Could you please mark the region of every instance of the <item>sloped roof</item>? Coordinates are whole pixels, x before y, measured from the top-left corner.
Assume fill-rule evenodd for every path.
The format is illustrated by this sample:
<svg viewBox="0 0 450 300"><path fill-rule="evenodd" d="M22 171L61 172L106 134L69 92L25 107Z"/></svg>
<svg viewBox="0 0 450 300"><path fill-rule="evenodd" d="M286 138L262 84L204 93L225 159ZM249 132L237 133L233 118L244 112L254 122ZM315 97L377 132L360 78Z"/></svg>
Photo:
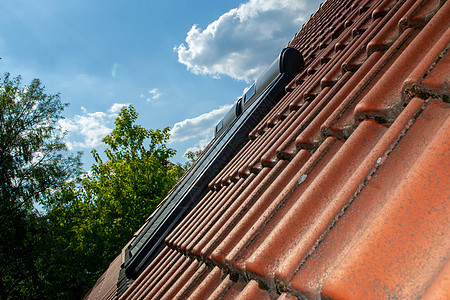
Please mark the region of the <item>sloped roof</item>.
<svg viewBox="0 0 450 300"><path fill-rule="evenodd" d="M167 237L165 247L146 269L122 295L121 299L164 299L187 298L270 299L323 298L366 299L423 297L430 299L449 299L450 210L449 206L450 184L450 128L449 79L450 3L436 0L423 1L391 0L339 1L327 0L288 44L302 51L307 67L285 88L288 92L250 134L250 141L221 171L209 185L210 191Z"/></svg>
<svg viewBox="0 0 450 300"><path fill-rule="evenodd" d="M106 271L97 281L93 288L92 288L84 298L88 300L91 299L116 299L118 279L121 268L123 262L122 255L120 255L114 259L114 260Z"/></svg>

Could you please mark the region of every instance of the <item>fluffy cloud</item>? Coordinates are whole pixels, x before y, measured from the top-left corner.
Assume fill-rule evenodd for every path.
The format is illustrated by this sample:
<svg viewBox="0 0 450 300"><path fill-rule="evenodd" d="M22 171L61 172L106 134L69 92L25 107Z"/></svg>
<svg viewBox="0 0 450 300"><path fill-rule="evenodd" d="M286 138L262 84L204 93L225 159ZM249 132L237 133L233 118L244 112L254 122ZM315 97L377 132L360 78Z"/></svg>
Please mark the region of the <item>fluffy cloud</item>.
<svg viewBox="0 0 450 300"><path fill-rule="evenodd" d="M299 29L301 25L318 6L321 1L291 0L252 0L229 11L210 24L203 30L195 24L187 34L184 44L178 45L174 49L178 54L179 62L185 64L189 70L197 74L205 74L217 77L224 74L239 80L244 80L248 82L254 81L276 57L281 50Z"/></svg>
<svg viewBox="0 0 450 300"><path fill-rule="evenodd" d="M150 95L146 97L144 94L141 94L140 97L142 98L146 98L147 103L148 102L151 102L155 100L156 100L162 96L162 94L159 90L158 88L153 88L153 89L148 91L148 92Z"/></svg>
<svg viewBox="0 0 450 300"><path fill-rule="evenodd" d="M208 137L206 137L198 141L195 145L190 147L186 149L183 155L184 157L186 153L191 152L195 152L200 150L204 150L206 147L210 142L212 137L210 136Z"/></svg>
<svg viewBox="0 0 450 300"><path fill-rule="evenodd" d="M130 105L129 103L114 103L108 110L109 113L112 114L116 114L124 107Z"/></svg>
<svg viewBox="0 0 450 300"><path fill-rule="evenodd" d="M83 114L77 115L70 119L63 119L58 122L62 131L67 132L66 143L69 149L89 149L100 145L103 138L111 132L114 120L121 108L129 104L114 103L107 111L107 113L103 112L88 112L85 107L81 107L82 113Z"/></svg>
<svg viewBox="0 0 450 300"><path fill-rule="evenodd" d="M171 131L170 141L173 143L176 142L183 142L192 139L200 139L199 145L195 146L200 148L209 142L213 136L215 126L218 122L231 108L232 104L224 105L219 108L191 119L187 119L180 122L174 124Z"/></svg>

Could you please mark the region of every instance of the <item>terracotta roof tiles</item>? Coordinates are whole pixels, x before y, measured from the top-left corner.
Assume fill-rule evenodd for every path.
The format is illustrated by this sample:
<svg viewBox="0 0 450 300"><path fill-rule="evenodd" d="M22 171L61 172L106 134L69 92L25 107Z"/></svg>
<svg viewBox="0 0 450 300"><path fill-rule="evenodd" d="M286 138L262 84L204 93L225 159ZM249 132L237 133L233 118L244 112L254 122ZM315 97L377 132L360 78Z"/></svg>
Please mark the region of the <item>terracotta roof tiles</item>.
<svg viewBox="0 0 450 300"><path fill-rule="evenodd" d="M97 281L93 288L85 295L84 299L88 300L91 299L116 299L117 286L119 274L122 262L122 255L118 255L120 256L116 257L107 270Z"/></svg>
<svg viewBox="0 0 450 300"><path fill-rule="evenodd" d="M450 210L449 206L450 184L450 152L449 55L450 31L449 27L450 3L436 0L420 1L368 0L360 2L327 0L288 44L301 50L307 65L286 88L287 93L251 132L249 141L216 176L209 184L210 191L165 239L166 246L160 254L127 290L120 299L163 298L220 299L278 299L319 298L367 299L424 297L430 299L449 298Z"/></svg>

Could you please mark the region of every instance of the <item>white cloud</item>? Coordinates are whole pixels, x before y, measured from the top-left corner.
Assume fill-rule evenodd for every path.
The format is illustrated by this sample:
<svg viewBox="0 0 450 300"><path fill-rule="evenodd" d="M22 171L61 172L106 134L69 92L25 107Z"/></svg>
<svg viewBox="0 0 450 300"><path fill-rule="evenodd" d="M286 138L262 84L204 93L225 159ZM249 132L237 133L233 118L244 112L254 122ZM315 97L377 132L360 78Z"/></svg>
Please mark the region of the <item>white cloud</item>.
<svg viewBox="0 0 450 300"><path fill-rule="evenodd" d="M101 112L88 112L85 107L81 107L82 114L76 115L70 119L63 119L59 121L60 128L68 134L66 138L66 143L70 151L75 148L77 149L89 149L101 145L102 139L112 131L113 121L122 107L129 105L129 104L114 103L107 111L109 113Z"/></svg>
<svg viewBox="0 0 450 300"><path fill-rule="evenodd" d="M114 103L108 110L108 112L112 114L116 114L124 107L130 105L130 103Z"/></svg>
<svg viewBox="0 0 450 300"><path fill-rule="evenodd" d="M192 139L201 139L199 146L209 142L213 136L215 126L218 122L231 108L232 104L224 105L219 108L191 119L187 119L180 122L175 123L171 130L171 134L170 139L171 142L183 142Z"/></svg>
<svg viewBox="0 0 450 300"><path fill-rule="evenodd" d="M157 99L162 95L161 92L157 89L159 88L155 88L149 91L149 92L151 96L152 100L156 100Z"/></svg>
<svg viewBox="0 0 450 300"><path fill-rule="evenodd" d="M183 155L183 157L186 153L191 152L195 152L199 150L204 150L211 140L211 137L206 137L198 141L195 145L190 147L186 149Z"/></svg>
<svg viewBox="0 0 450 300"><path fill-rule="evenodd" d="M140 97L142 98L146 98L147 103L148 102L151 102L155 100L156 100L162 96L162 94L159 90L158 88L154 88L148 91L148 92L150 95L146 97L144 94L141 94Z"/></svg>
<svg viewBox="0 0 450 300"><path fill-rule="evenodd" d="M186 38L184 43L173 48L178 54L178 60L195 74L206 74L217 78L221 75L227 75L239 80L244 80L248 82L254 81L276 57L281 50L299 29L301 24L308 19L310 14L317 9L321 1L291 0L252 0L229 11L210 24L203 30L197 25L193 25Z"/></svg>
<svg viewBox="0 0 450 300"><path fill-rule="evenodd" d="M60 127L63 132L67 132L76 131L78 128L78 126L74 124L74 122L70 120L62 119L58 121L60 122L59 123Z"/></svg>

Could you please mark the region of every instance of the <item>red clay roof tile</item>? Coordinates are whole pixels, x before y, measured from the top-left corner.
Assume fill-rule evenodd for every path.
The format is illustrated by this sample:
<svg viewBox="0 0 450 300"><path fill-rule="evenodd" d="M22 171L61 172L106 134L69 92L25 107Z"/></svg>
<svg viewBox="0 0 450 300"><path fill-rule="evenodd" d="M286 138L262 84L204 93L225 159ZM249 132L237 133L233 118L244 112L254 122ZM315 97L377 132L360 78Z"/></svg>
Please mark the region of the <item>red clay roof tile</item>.
<svg viewBox="0 0 450 300"><path fill-rule="evenodd" d="M450 286L450 263L448 259L445 265L440 272L434 279L430 287L426 291L422 299L427 300L444 300L450 298L450 292L448 287Z"/></svg>
<svg viewBox="0 0 450 300"><path fill-rule="evenodd" d="M429 299L448 298L450 237L449 174L450 109L448 80L450 67L447 53L450 37L448 17L450 6L449 2L434 0L422 1L366 0L362 2L327 0L288 44L301 50L307 65L286 87L287 93L250 133L250 140L219 173L209 185L210 191L165 239L167 246L123 295L121 299L161 298L232 299L361 298L367 299L424 297Z"/></svg>
<svg viewBox="0 0 450 300"><path fill-rule="evenodd" d="M449 210L448 203L449 188L448 184L449 170L442 161L449 161L449 124L448 119L445 126L441 127L429 144L394 188L377 208L377 212L365 220L364 236L354 243L351 251L326 279L323 285L323 295L333 298L369 298L377 299L385 297L408 298L422 294L430 282L437 274L447 259L449 246L448 221ZM387 166L390 157L384 162ZM399 160L392 163L399 164Z"/></svg>
<svg viewBox="0 0 450 300"><path fill-rule="evenodd" d="M266 300L270 300L271 298L267 291L264 290L260 288L258 283L254 280L250 280L245 287L241 292L235 299L238 300L257 299Z"/></svg>
<svg viewBox="0 0 450 300"><path fill-rule="evenodd" d="M218 267L214 267L214 268L202 282L200 282L198 286L193 291L190 295L191 300L192 299L207 299L214 291L219 285L221 282L221 271Z"/></svg>
<svg viewBox="0 0 450 300"><path fill-rule="evenodd" d="M204 281L207 276L209 276L210 271L206 265L207 264L200 264L202 265L198 266L194 274L185 282L183 286L179 288L178 293L171 298L172 299L189 298L191 294L200 283Z"/></svg>
<svg viewBox="0 0 450 300"><path fill-rule="evenodd" d="M120 256L116 257L107 270L98 280L93 288L89 291L87 295L83 298L87 300L90 299L115 299L116 295L118 277L120 269L122 262L122 255L118 255Z"/></svg>

